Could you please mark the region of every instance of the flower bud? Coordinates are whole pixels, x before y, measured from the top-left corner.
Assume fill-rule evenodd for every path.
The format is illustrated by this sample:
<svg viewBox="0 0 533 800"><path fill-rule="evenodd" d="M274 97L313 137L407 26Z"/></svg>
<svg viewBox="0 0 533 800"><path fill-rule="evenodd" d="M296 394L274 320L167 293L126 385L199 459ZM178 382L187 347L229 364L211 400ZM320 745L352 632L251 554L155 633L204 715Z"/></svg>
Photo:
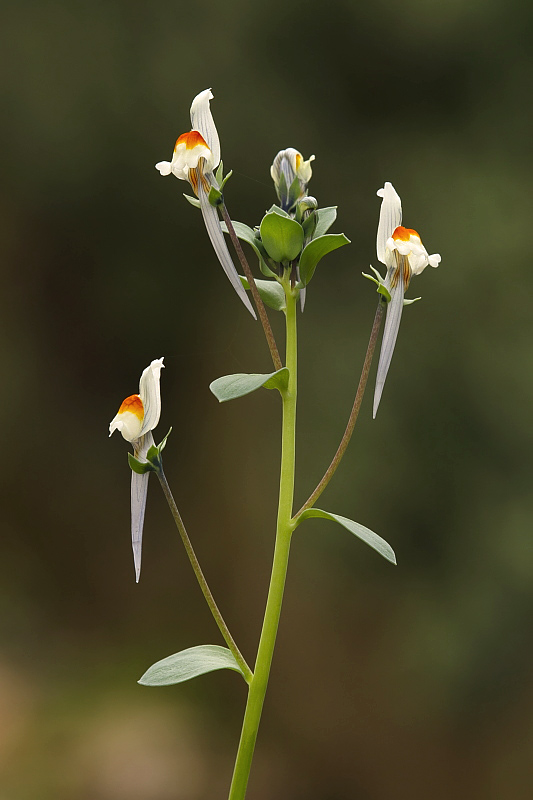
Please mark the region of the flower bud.
<svg viewBox="0 0 533 800"><path fill-rule="evenodd" d="M311 162L315 159L314 154L305 162L301 153L293 148L289 148L278 152L271 167L271 174L282 209L288 212L292 210L298 201L306 196L307 188L312 176Z"/></svg>

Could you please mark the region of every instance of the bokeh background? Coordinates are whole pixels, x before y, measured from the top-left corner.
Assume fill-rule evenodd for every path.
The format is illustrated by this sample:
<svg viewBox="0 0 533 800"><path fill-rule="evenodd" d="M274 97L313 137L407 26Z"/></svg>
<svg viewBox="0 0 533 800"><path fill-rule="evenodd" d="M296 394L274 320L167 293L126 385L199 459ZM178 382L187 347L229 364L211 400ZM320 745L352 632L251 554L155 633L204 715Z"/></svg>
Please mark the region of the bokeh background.
<svg viewBox="0 0 533 800"><path fill-rule="evenodd" d="M232 217L254 226L274 200L268 169L277 150L291 145L316 158L311 189L322 205L339 204L338 224L353 243L325 259L313 280L300 326L301 364L296 501L303 502L326 468L344 430L372 322L377 295L360 274L374 259L379 187L390 179L402 196L405 224L419 229L430 252L442 253L441 267L424 273L411 288L424 300L406 311L378 417L373 423L369 391L348 454L320 505L366 524L389 540L398 554L396 569L331 522L310 521L295 536L284 612L249 792L250 800L526 799L533 780L533 539L531 186L533 6L521 0L403 0L194 4L161 0L3 0L1 30L0 223L2 411L0 578L0 800L213 800L226 797L245 700L244 686L232 672L215 673L177 687L148 690L135 682L151 663L182 648L221 641L200 595L156 481L150 486L141 583L135 586L129 538L129 473L123 439L107 439L107 425L149 361L164 355L162 436L172 424L165 468L213 590L247 658L254 659L272 555L279 454L279 402L269 391L220 407L207 389L210 380L230 372L270 370L263 334L237 300L213 255L199 215L181 196L188 186L157 175L154 162L170 158L175 137L188 128L188 109L194 94L211 85L225 165L235 171L225 194ZM282 340L282 321L272 312L273 326Z"/></svg>

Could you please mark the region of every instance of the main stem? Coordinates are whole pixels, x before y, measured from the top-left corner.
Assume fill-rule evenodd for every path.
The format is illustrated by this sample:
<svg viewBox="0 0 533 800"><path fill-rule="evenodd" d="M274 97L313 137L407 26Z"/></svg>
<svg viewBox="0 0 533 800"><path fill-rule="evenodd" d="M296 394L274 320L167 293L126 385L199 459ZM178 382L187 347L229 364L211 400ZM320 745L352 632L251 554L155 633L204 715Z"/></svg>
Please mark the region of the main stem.
<svg viewBox="0 0 533 800"><path fill-rule="evenodd" d="M276 538L271 577L266 608L253 677L250 686L238 751L228 800L241 800L245 797L262 710L268 682L280 616L288 563L291 537L294 526L292 519L295 465L295 437L297 390L297 346L296 301L287 282L286 289L287 300L286 317L287 334L286 347L286 365L290 371L287 390L282 393L283 408L281 468Z"/></svg>
<svg viewBox="0 0 533 800"><path fill-rule="evenodd" d="M226 624L210 590L197 558L164 473L161 468L157 473L160 482L167 501L185 548L188 557L201 589L217 625L222 635L239 666L247 683L251 681L252 673L233 638Z"/></svg>
<svg viewBox="0 0 533 800"><path fill-rule="evenodd" d="M276 371L282 368L282 363L265 307L256 285L255 280L234 228L225 204L221 203L220 207L223 218L226 224L227 229L249 285L259 316L261 323L263 327L267 342Z"/></svg>
<svg viewBox="0 0 533 800"><path fill-rule="evenodd" d="M379 331L384 310L385 304L380 298L376 312L364 362L352 409L343 437L333 458L323 477L311 495L298 512L296 518L305 510L311 508L326 488L338 467L350 441L359 413L367 383L374 352L376 347Z"/></svg>

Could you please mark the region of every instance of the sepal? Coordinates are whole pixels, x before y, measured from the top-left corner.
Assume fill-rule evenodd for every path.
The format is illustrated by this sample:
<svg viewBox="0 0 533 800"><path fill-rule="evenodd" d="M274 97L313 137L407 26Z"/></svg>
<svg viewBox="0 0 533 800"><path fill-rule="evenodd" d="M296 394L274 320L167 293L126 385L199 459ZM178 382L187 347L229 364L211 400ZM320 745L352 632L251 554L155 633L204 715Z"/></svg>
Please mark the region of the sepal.
<svg viewBox="0 0 533 800"><path fill-rule="evenodd" d="M148 472L156 471L156 467L155 467L149 462L142 462L136 458L132 453L128 453L128 462L130 467L132 471L138 474L142 475ZM149 451L155 448L151 447Z"/></svg>
<svg viewBox="0 0 533 800"><path fill-rule="evenodd" d="M148 450L146 456L147 460L151 464L154 471L158 471L162 470L162 459L161 454L166 445L167 440L169 436L172 431L172 426L162 441L159 445L152 445Z"/></svg>
<svg viewBox="0 0 533 800"><path fill-rule="evenodd" d="M389 291L383 282L383 279L379 272L370 265L370 269L373 271L377 278L365 273L362 273L363 277L364 277L376 284L377 288L377 292L384 298L387 303L390 302L391 296Z"/></svg>
<svg viewBox="0 0 533 800"><path fill-rule="evenodd" d="M198 199L185 193L183 193L183 195L188 202L192 205L197 208L200 208L200 203Z"/></svg>
<svg viewBox="0 0 533 800"><path fill-rule="evenodd" d="M215 207L222 204L223 198L222 191L213 186L211 186L208 197L210 204Z"/></svg>

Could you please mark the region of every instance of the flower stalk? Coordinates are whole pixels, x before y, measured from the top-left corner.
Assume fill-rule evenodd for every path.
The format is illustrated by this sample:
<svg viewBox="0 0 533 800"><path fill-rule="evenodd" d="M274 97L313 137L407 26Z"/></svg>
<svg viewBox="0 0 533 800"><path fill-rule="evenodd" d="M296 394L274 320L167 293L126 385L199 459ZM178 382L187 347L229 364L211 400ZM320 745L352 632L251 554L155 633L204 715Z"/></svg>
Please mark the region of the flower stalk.
<svg viewBox="0 0 533 800"><path fill-rule="evenodd" d="M327 487L338 467L347 448L354 430L362 403L377 342L385 306L384 299L380 298L376 311L368 345L354 401L344 434L336 452L329 466L320 482L295 516L295 520L306 510L312 507Z"/></svg>
<svg viewBox="0 0 533 800"><path fill-rule="evenodd" d="M250 684L253 676L252 672L234 640L215 601L204 575L190 540L165 475L162 468L156 471L164 494L183 543L190 562L203 594L215 621L228 647L241 669L246 682Z"/></svg>
<svg viewBox="0 0 533 800"><path fill-rule="evenodd" d="M228 800L241 800L245 797L260 720L269 677L280 616L287 572L291 538L295 526L292 517L295 469L295 443L297 388L297 321L296 314L297 294L291 290L287 274L284 283L287 304L286 311L286 365L289 370L289 379L287 388L282 394L283 411L281 468L276 538L271 577L265 613L253 676L251 681L235 766Z"/></svg>
<svg viewBox="0 0 533 800"><path fill-rule="evenodd" d="M250 288L259 316L265 335L275 369L278 370L283 366L281 360L274 336L263 301L258 292L254 277L232 223L231 219L224 202L220 202L220 207L222 216L226 224L228 232Z"/></svg>

